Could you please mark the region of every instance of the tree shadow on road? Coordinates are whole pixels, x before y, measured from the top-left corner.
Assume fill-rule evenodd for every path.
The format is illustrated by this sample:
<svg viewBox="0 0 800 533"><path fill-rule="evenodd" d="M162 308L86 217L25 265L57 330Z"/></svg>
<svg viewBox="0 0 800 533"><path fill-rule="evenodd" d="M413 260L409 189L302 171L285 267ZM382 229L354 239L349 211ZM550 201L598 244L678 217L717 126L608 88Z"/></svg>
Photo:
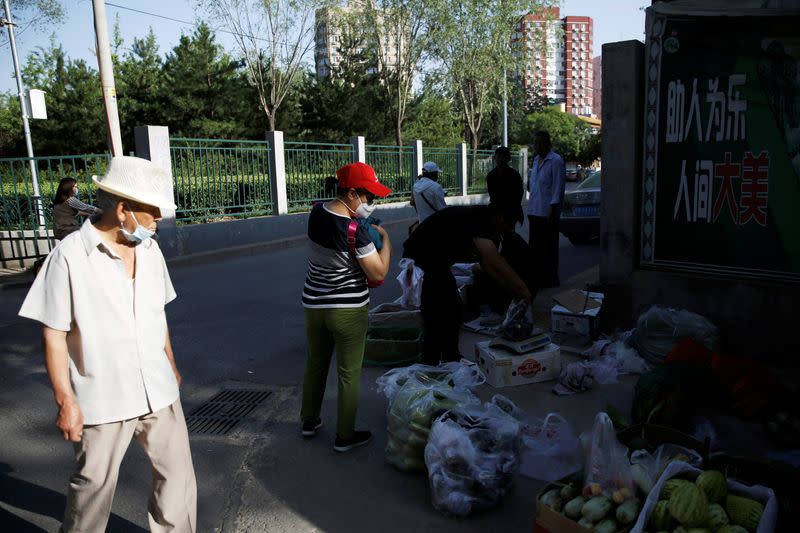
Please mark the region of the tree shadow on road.
<svg viewBox="0 0 800 533"><path fill-rule="evenodd" d="M10 476L14 469L6 463L0 463L0 501L10 506L43 516L54 518L60 522L63 517L66 501L65 494ZM12 531L16 533L39 533L46 530L0 507L0 531ZM147 530L119 516L112 513L107 526L107 532L132 533L146 533Z"/></svg>

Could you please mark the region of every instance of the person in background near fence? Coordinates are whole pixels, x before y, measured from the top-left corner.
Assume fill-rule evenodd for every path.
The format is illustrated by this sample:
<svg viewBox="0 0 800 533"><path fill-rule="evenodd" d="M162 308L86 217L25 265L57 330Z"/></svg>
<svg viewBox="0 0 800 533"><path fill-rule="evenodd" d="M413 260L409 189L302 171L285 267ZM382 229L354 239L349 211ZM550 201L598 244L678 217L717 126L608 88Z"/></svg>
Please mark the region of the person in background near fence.
<svg viewBox="0 0 800 533"><path fill-rule="evenodd" d="M528 209L529 229L529 243L537 264L535 276L538 288L558 287L560 283L558 272L559 252L559 223L561 208L564 196L566 179L566 171L564 162L560 155L552 151L552 142L548 132L540 131L534 135L533 147L536 155L529 173L528 189L530 193Z"/></svg>
<svg viewBox="0 0 800 533"><path fill-rule="evenodd" d="M516 222L524 223L524 215L522 205L524 190L522 178L518 171L510 166L511 152L508 147L501 146L496 149L494 157L495 167L487 174L486 181L490 203L516 208L518 212Z"/></svg>
<svg viewBox="0 0 800 533"><path fill-rule="evenodd" d="M338 377L337 420L334 451L343 452L370 442L371 432L354 430L360 391L360 378L368 324L369 282L381 282L388 273L392 249L388 234L379 226L373 226L382 238L382 246L379 252L364 226L353 218L368 218L374 209L374 197L386 197L392 191L380 183L373 169L368 165L359 162L344 166L337 171L338 191L335 199L315 205L309 216L308 228L309 246L308 270L302 297L306 321L308 352L304 376L301 416L302 427L301 432L304 437L313 437L322 425L321 410L332 355L335 347Z"/></svg>
<svg viewBox="0 0 800 533"><path fill-rule="evenodd" d="M181 379L173 353L164 307L176 297L160 247L152 238L162 209L175 209L167 173L149 161L133 157L113 157L105 175L93 177L98 188L97 199L104 212L98 220L86 220L79 230L69 235L52 250L32 286L18 314L42 323L45 361L58 410L56 424L64 439L73 442L77 467L69 483L66 508L61 532L100 532L106 529L122 459L133 437L141 445L151 460L153 481L148 507L150 532L196 532L196 484L186 425L179 395Z"/></svg>
<svg viewBox="0 0 800 533"><path fill-rule="evenodd" d="M102 214L102 210L96 207L81 202L78 198L78 185L76 180L72 178L62 178L59 183L53 202L53 215L54 237L59 240L63 240L69 234L80 229L80 223L77 217L82 216L88 217Z"/></svg>
<svg viewBox="0 0 800 533"><path fill-rule="evenodd" d="M423 164L422 173L412 187L412 194L411 205L416 209L418 216L418 222L421 223L434 213L447 207L445 200L445 191L438 182L440 169L435 162L430 161Z"/></svg>
<svg viewBox="0 0 800 533"><path fill-rule="evenodd" d="M435 365L443 361L457 361L461 358L458 343L462 312L462 303L451 267L458 262L472 262L477 257L480 261L482 270L494 279L503 289L517 298L532 301L532 295L525 283L499 254L496 244L502 234L514 230L517 211L492 204L473 206L454 206L440 211L424 220L404 244L404 258L414 259L415 265L424 271L420 306L424 332L423 363Z"/></svg>

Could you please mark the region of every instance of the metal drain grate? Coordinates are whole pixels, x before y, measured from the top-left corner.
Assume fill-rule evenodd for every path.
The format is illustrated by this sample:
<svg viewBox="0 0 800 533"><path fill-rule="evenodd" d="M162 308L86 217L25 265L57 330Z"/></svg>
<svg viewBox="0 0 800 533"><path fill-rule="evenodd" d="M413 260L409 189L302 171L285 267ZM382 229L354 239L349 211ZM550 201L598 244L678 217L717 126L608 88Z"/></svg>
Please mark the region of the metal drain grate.
<svg viewBox="0 0 800 533"><path fill-rule="evenodd" d="M187 426L190 434L226 435L243 419L263 401L273 393L269 391L239 389L241 390L223 390L193 411L186 419Z"/></svg>

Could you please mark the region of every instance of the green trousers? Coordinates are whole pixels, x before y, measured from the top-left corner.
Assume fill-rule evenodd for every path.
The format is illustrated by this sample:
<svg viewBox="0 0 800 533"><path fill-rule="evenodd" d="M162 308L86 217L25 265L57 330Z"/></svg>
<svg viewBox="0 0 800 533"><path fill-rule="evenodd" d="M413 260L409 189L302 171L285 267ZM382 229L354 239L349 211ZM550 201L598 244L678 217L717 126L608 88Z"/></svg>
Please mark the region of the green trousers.
<svg viewBox="0 0 800 533"><path fill-rule="evenodd" d="M332 355L335 347L338 379L337 414L337 436L347 439L353 435L360 393L360 379L368 322L368 309L366 305L358 308L305 309L308 353L304 377L301 417L303 422L317 420L320 415Z"/></svg>

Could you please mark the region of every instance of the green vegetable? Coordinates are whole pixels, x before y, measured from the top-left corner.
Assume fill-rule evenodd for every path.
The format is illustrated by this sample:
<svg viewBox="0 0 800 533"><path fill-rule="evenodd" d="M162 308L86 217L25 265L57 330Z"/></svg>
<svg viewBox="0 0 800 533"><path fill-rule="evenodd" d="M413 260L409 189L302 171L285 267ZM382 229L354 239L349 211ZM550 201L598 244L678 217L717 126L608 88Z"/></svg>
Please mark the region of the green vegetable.
<svg viewBox="0 0 800 533"><path fill-rule="evenodd" d="M578 522L578 525L588 529L593 529L594 525L594 522L584 517L585 518L581 518Z"/></svg>
<svg viewBox="0 0 800 533"><path fill-rule="evenodd" d="M583 507L581 511L582 516L594 522L597 522L603 519L611 509L612 503L607 497L601 496L596 496L589 500Z"/></svg>
<svg viewBox="0 0 800 533"><path fill-rule="evenodd" d="M662 500L657 502L650 516L650 525L654 530L659 531L670 530L672 527L672 518L668 509L668 500Z"/></svg>
<svg viewBox="0 0 800 533"><path fill-rule="evenodd" d="M716 533L749 533L747 529L738 525L726 525L719 529Z"/></svg>
<svg viewBox="0 0 800 533"><path fill-rule="evenodd" d="M593 530L596 533L615 533L618 527L616 522L612 519L605 519L596 525Z"/></svg>
<svg viewBox="0 0 800 533"><path fill-rule="evenodd" d="M633 498L626 501L618 507L615 514L617 521L621 524L629 524L635 521L638 515L640 508L640 504L639 499Z"/></svg>
<svg viewBox="0 0 800 533"><path fill-rule="evenodd" d="M682 526L677 526L673 531L673 533L688 533L688 531Z"/></svg>
<svg viewBox="0 0 800 533"><path fill-rule="evenodd" d="M759 523L765 507L760 503L751 499L728 494L726 501L726 509L732 524L741 526L753 530L757 529Z"/></svg>
<svg viewBox="0 0 800 533"><path fill-rule="evenodd" d="M710 529L702 528L691 528L693 529L689 529L687 533L714 533L709 530Z"/></svg>
<svg viewBox="0 0 800 533"><path fill-rule="evenodd" d="M690 527L699 526L706 522L708 518L708 508L709 504L704 492L694 484L686 483L675 489L669 499L669 512L681 525Z"/></svg>
<svg viewBox="0 0 800 533"><path fill-rule="evenodd" d="M568 484L563 487L560 492L560 495L563 501L568 501L574 498L579 495L579 489L572 484Z"/></svg>
<svg viewBox="0 0 800 533"><path fill-rule="evenodd" d="M564 507L564 515L572 519L578 519L581 515L582 506L586 503L586 499L582 496L578 496L568 502Z"/></svg>
<svg viewBox="0 0 800 533"><path fill-rule="evenodd" d="M560 494L560 489L552 489L544 494L540 499L541 503L557 512L561 511L563 504Z"/></svg>
<svg viewBox="0 0 800 533"><path fill-rule="evenodd" d="M715 532L722 527L729 523L729 517L723 508L719 504L713 503L709 505L709 518L706 524L708 529Z"/></svg>
<svg viewBox="0 0 800 533"><path fill-rule="evenodd" d="M727 493L727 481L725 477L721 472L710 470L701 473L695 481L696 485L702 489L711 503L719 503L725 500Z"/></svg>

